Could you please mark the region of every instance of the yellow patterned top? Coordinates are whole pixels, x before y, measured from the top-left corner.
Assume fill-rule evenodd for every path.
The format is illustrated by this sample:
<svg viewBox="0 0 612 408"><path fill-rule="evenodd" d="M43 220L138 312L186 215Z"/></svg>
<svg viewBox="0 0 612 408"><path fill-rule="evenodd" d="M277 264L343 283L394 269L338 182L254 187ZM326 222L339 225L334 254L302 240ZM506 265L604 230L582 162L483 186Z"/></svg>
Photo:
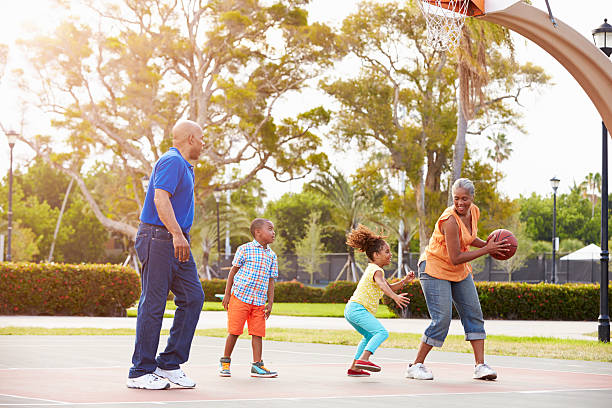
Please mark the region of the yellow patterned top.
<svg viewBox="0 0 612 408"><path fill-rule="evenodd" d="M384 272L377 264L369 263L354 292L350 300L360 304L366 308L370 312L374 315L376 314L379 302L384 293L382 290L374 280L374 273L379 270Z"/></svg>

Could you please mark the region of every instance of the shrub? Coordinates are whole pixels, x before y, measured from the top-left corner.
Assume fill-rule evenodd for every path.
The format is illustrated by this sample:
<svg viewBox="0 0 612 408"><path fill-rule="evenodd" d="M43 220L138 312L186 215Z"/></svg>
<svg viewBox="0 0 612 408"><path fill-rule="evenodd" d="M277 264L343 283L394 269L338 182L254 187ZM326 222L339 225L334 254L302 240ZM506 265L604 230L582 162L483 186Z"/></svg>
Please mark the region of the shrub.
<svg viewBox="0 0 612 408"><path fill-rule="evenodd" d="M337 281L331 283L324 289L323 298L323 302L332 303L347 303L350 298L355 290L357 286L357 282L343 281Z"/></svg>
<svg viewBox="0 0 612 408"><path fill-rule="evenodd" d="M541 283L537 284L497 282L476 282L476 287L485 319L544 320L572 320L576 321L595 320L599 313L599 285L591 284L549 284ZM401 292L408 293L411 300L408 316L418 318L429 318L424 296L418 280L407 284ZM400 315L400 310L391 299L385 296L383 300L396 314ZM609 297L612 297L612 287L609 287ZM453 316L458 316L453 307ZM612 314L612 306L608 312Z"/></svg>
<svg viewBox="0 0 612 408"><path fill-rule="evenodd" d="M133 305L140 295L140 277L132 268L108 264L86 264L16 263L2 262L0 266L0 314L55 315L125 316L125 310Z"/></svg>
<svg viewBox="0 0 612 408"><path fill-rule="evenodd" d="M275 283L275 294L274 298L275 302L300 303L317 303L322 301L323 290L319 288L309 287L300 282L294 280L292 281Z"/></svg>
<svg viewBox="0 0 612 408"><path fill-rule="evenodd" d="M214 296L217 294L224 294L226 285L226 279L212 279L210 280L203 280L201 281L205 296L205 301L217 302L221 302L221 299Z"/></svg>

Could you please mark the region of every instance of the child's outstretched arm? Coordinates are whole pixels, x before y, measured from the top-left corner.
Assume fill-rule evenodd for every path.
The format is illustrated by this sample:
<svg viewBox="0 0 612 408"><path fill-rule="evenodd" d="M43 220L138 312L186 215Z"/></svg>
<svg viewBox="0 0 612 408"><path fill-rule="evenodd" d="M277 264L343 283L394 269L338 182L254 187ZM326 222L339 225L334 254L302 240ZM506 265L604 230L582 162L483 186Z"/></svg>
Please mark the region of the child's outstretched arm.
<svg viewBox="0 0 612 408"><path fill-rule="evenodd" d="M231 290L233 285L234 277L237 272L240 268L236 266L232 266L226 282L226 286L224 296L222 302L224 309L227 311L231 296Z"/></svg>
<svg viewBox="0 0 612 408"><path fill-rule="evenodd" d="M407 294L405 293L397 294L393 291L388 283L384 278L382 271L378 270L374 273L374 280L381 289L383 293L395 301L398 306L403 307L407 305L410 302Z"/></svg>
<svg viewBox="0 0 612 408"><path fill-rule="evenodd" d="M411 281L415 278L415 274L414 271L410 270L406 276L404 278L399 281L389 285L394 292L398 292L397 291L402 289L407 283Z"/></svg>
<svg viewBox="0 0 612 408"><path fill-rule="evenodd" d="M271 313L274 300L274 279L270 277L269 281L267 295L268 301L265 308L265 318L267 319L270 315Z"/></svg>

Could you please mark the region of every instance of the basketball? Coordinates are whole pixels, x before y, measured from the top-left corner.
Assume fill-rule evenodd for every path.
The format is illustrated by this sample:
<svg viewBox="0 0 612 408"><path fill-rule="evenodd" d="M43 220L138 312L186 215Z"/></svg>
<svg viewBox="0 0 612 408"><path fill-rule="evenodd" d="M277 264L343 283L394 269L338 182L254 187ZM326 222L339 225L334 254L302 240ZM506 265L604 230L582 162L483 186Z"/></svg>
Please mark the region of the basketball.
<svg viewBox="0 0 612 408"><path fill-rule="evenodd" d="M488 236L495 242L506 240L511 246L507 247L508 251L502 255L498 254L491 254L492 257L498 260L506 260L510 258L514 255L516 251L518 246L518 242L516 238L511 231L504 229L498 229L494 231Z"/></svg>

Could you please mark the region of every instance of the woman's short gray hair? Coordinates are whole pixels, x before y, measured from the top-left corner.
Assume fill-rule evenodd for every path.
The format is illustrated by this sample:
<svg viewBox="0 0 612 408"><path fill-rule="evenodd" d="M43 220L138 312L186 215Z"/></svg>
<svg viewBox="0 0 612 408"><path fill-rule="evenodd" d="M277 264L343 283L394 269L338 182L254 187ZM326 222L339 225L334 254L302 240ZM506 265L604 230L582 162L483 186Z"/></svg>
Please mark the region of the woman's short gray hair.
<svg viewBox="0 0 612 408"><path fill-rule="evenodd" d="M475 193L475 189L474 185L472 181L466 178L458 178L453 184L452 188L452 192L455 192L456 189L461 188L467 190L470 195L470 196L474 197Z"/></svg>

